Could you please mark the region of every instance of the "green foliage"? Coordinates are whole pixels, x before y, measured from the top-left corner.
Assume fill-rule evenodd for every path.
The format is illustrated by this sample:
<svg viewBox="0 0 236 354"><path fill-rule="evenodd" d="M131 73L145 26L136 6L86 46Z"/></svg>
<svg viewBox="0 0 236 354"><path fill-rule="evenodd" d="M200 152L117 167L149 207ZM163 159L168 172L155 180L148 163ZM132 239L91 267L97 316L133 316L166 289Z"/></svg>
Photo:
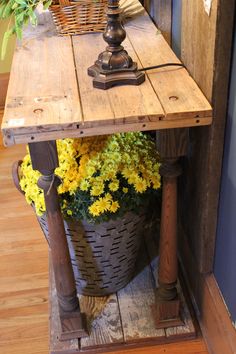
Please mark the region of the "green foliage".
<svg viewBox="0 0 236 354"><path fill-rule="evenodd" d="M8 42L9 38L12 34L16 34L17 38L22 39L22 33L24 25L26 25L30 22L33 26L37 26L37 18L34 11L39 4L43 4L45 10L52 4L52 0L0 0L0 19L9 19L8 28L4 35L1 50L1 58L2 60L5 56Z"/></svg>

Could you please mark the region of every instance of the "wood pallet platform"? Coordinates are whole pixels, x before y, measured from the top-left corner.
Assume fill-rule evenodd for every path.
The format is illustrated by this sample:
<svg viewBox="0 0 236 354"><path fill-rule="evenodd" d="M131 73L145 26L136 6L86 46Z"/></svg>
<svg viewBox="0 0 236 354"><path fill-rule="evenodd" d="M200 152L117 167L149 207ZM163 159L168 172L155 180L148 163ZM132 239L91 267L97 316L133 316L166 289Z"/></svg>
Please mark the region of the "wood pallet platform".
<svg viewBox="0 0 236 354"><path fill-rule="evenodd" d="M150 237L141 249L139 260L137 264L135 276L129 284L115 294L103 297L92 297L79 295L81 309L86 315L88 326L89 336L80 340L59 341L60 325L56 293L52 270L50 273L51 283L50 294L51 303L50 310L50 353L53 354L94 353L101 353L123 349L134 348L175 341L186 339L191 339L196 337L196 330L184 295L180 284L178 284L178 291L180 295L181 303L181 317L183 321L184 325L165 329L156 329L155 325L156 309L155 302L157 282L156 279L158 262L158 258L155 250L158 250L157 243Z"/></svg>

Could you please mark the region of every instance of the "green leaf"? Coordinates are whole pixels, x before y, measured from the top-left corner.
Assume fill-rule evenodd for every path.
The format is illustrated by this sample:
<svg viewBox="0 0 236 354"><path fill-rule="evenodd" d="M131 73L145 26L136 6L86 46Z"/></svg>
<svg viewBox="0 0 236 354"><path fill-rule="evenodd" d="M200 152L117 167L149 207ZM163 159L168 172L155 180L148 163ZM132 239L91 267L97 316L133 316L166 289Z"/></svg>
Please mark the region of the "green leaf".
<svg viewBox="0 0 236 354"><path fill-rule="evenodd" d="M3 60L5 58L7 46L8 44L9 38L13 33L13 29L11 29L7 31L4 34L2 43L1 52L1 60Z"/></svg>
<svg viewBox="0 0 236 354"><path fill-rule="evenodd" d="M0 18L4 17L3 16L3 13L6 6L6 4L0 4Z"/></svg>
<svg viewBox="0 0 236 354"><path fill-rule="evenodd" d="M16 3L20 5L22 5L26 7L28 6L25 0L15 0L15 4Z"/></svg>
<svg viewBox="0 0 236 354"><path fill-rule="evenodd" d="M6 18L10 16L13 11L12 12L12 8L13 4L12 1L9 1L5 7L5 8L2 14L2 18Z"/></svg>
<svg viewBox="0 0 236 354"><path fill-rule="evenodd" d="M52 2L52 0L47 0L49 1L45 1L43 4L44 11L45 10L47 10L51 4Z"/></svg>
<svg viewBox="0 0 236 354"><path fill-rule="evenodd" d="M21 41L22 38L22 26L20 26L16 21L15 26L15 32L17 36Z"/></svg>
<svg viewBox="0 0 236 354"><path fill-rule="evenodd" d="M38 25L37 24L37 17L32 9L33 8L29 8L28 14L29 14L31 24L34 26Z"/></svg>

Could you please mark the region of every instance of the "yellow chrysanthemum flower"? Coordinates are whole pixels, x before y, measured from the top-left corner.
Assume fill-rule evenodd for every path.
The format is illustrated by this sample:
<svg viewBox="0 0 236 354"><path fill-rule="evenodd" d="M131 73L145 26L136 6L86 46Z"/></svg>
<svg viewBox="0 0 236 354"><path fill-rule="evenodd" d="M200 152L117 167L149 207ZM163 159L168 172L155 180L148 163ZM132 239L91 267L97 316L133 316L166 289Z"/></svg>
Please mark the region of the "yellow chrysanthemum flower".
<svg viewBox="0 0 236 354"><path fill-rule="evenodd" d="M145 192L147 188L147 184L145 180L140 178L138 179L137 180L134 185L134 187L136 191L136 192L141 193Z"/></svg>
<svg viewBox="0 0 236 354"><path fill-rule="evenodd" d="M108 198L104 197L100 197L98 201L97 202L98 207L99 207L101 212L107 211L109 210L111 205L111 201Z"/></svg>
<svg viewBox="0 0 236 354"><path fill-rule="evenodd" d="M95 202L90 206L89 206L88 210L89 208L89 213L93 216L95 217L100 215L101 211L100 207L97 205L97 201Z"/></svg>
<svg viewBox="0 0 236 354"><path fill-rule="evenodd" d="M117 201L113 201L110 207L109 211L112 211L110 212L115 213L120 207L119 202Z"/></svg>
<svg viewBox="0 0 236 354"><path fill-rule="evenodd" d="M104 184L102 183L95 183L92 187L90 193L91 196L100 196L104 191Z"/></svg>
<svg viewBox="0 0 236 354"><path fill-rule="evenodd" d="M134 184L138 181L139 177L137 173L133 172L131 173L130 174L128 179L128 183L130 184Z"/></svg>
<svg viewBox="0 0 236 354"><path fill-rule="evenodd" d="M118 190L119 188L119 181L117 180L112 180L114 181L110 182L108 186L111 191L114 192Z"/></svg>
<svg viewBox="0 0 236 354"><path fill-rule="evenodd" d="M87 180L83 179L80 184L80 189L83 191L88 191L88 190L90 186L89 182Z"/></svg>

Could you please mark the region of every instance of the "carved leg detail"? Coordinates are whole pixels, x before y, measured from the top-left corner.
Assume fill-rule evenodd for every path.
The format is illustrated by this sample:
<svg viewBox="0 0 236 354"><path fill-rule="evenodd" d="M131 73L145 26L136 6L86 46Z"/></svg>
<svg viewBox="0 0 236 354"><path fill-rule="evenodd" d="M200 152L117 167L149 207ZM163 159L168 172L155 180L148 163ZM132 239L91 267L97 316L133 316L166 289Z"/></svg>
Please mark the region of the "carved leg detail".
<svg viewBox="0 0 236 354"><path fill-rule="evenodd" d="M61 213L57 189L60 183L59 178L53 174L58 164L58 160L55 140L46 142L42 142L29 144L31 158L33 168L40 171L43 174L38 183L39 187L43 189L44 193L46 208L49 237L49 242L51 251L53 267L59 307L61 326L61 339L64 340L75 338L79 338L87 335L85 328L85 319L83 315L80 311L79 302L77 296L74 277L66 238L63 220Z"/></svg>

